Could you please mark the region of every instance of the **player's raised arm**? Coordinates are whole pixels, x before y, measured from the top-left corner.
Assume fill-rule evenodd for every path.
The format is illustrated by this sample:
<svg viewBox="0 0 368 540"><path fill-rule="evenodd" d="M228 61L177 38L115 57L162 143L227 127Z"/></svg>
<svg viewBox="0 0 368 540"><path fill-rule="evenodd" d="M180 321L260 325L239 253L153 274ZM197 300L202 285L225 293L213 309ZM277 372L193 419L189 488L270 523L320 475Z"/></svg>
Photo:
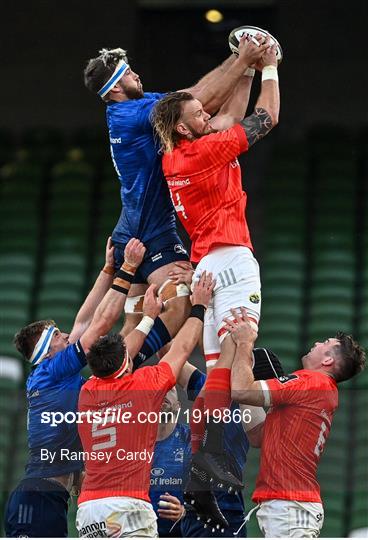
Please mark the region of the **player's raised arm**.
<svg viewBox="0 0 368 540"><path fill-rule="evenodd" d="M100 272L92 288L81 307L75 319L73 327L69 337L69 343L75 343L87 329L91 322L96 309L111 286L112 284L115 272L114 265L114 247L112 244L111 237L109 237L106 244L105 257L105 264L103 268Z"/></svg>
<svg viewBox="0 0 368 540"><path fill-rule="evenodd" d="M261 58L263 53L267 48L267 44L263 44L252 48L252 55L250 55L250 50L246 47L239 46L239 55L236 59L232 56L224 65L217 68L198 82L197 84L186 90L202 103L204 108L208 113L212 114L216 113L233 92L234 88L243 75L245 71L252 63L256 62Z"/></svg>
<svg viewBox="0 0 368 540"><path fill-rule="evenodd" d="M80 339L83 349L87 353L92 344L100 337L109 332L119 317L124 307L127 295L133 279L136 270L142 261L146 250L142 243L139 240L132 238L128 243L125 249L124 256L124 262L119 271L117 272L112 285L95 311L92 321L89 327Z"/></svg>
<svg viewBox="0 0 368 540"><path fill-rule="evenodd" d="M225 319L227 324L226 328L230 333L236 345L236 351L232 367L231 378L231 396L234 401L251 405L263 406L265 402L262 388L260 382L254 380L252 365L252 353L257 334L253 326L250 325L247 316L246 310L241 308L242 318L235 310L231 310L234 320Z"/></svg>
<svg viewBox="0 0 368 540"><path fill-rule="evenodd" d="M280 99L278 78L276 52L276 46L272 46L267 49L257 67L262 70L262 83L261 92L255 106L254 112L239 123L244 129L247 136L249 146L251 146L269 133L273 127L277 125L279 116L280 104ZM266 39L266 44L270 41Z"/></svg>
<svg viewBox="0 0 368 540"><path fill-rule="evenodd" d="M180 372L196 345L203 328L204 315L210 301L215 284L215 282L212 278L212 274L207 274L203 272L198 282L195 284L191 298L192 305L192 309L189 317L175 338L169 351L160 361L169 363L176 378L178 378Z"/></svg>
<svg viewBox="0 0 368 540"><path fill-rule="evenodd" d="M143 307L143 317L139 324L125 338L125 343L128 351L131 358L137 361L139 358L138 354L146 338L153 326L155 320L161 312L163 307L162 297L156 295L157 289L156 285L152 284L147 290L144 296ZM136 364L134 368L139 367Z"/></svg>
<svg viewBox="0 0 368 540"><path fill-rule="evenodd" d="M217 114L212 118L210 122L213 128L218 131L225 130L244 119L248 105L255 70L249 67L240 78L228 98L222 106ZM239 43L239 50L244 52L248 59L248 65L253 65L260 62L260 52L259 47L254 40L250 40L247 33L241 39ZM257 33L256 37L261 41L262 35Z"/></svg>

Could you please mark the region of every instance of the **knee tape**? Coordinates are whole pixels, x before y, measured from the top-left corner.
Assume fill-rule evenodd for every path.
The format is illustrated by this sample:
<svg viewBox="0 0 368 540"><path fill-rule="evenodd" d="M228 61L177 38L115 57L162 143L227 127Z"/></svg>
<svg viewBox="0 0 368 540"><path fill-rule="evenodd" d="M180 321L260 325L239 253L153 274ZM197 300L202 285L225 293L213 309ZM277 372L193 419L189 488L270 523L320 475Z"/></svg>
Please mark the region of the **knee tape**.
<svg viewBox="0 0 368 540"><path fill-rule="evenodd" d="M164 303L173 298L178 297L190 296L190 290L186 284L182 284L176 285L169 279L167 279L158 290L158 295L161 295Z"/></svg>
<svg viewBox="0 0 368 540"><path fill-rule="evenodd" d="M143 314L143 307L144 295L141 295L137 296L128 297L127 296L124 310L128 315L128 313Z"/></svg>

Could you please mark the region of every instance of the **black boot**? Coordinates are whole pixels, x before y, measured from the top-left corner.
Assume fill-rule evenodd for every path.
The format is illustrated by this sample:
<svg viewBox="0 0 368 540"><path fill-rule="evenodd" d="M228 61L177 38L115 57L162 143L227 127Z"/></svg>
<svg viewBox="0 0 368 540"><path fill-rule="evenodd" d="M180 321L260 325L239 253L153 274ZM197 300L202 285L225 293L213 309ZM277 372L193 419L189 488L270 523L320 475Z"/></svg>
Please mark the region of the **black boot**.
<svg viewBox="0 0 368 540"><path fill-rule="evenodd" d="M226 490L230 493L240 490L244 488L243 482L232 473L231 468L230 459L225 453L207 452L203 448L192 457L191 471L192 475L201 481L204 474L208 475L208 481L212 488Z"/></svg>
<svg viewBox="0 0 368 540"><path fill-rule="evenodd" d="M184 502L186 507L192 507L197 514L199 518L204 524L204 528L207 528L213 532L224 529L229 527L229 524L219 508L216 498L213 492L209 487L209 481L207 473L201 471L200 476L195 476L191 473L190 478L184 492ZM201 476L204 480L199 480Z"/></svg>

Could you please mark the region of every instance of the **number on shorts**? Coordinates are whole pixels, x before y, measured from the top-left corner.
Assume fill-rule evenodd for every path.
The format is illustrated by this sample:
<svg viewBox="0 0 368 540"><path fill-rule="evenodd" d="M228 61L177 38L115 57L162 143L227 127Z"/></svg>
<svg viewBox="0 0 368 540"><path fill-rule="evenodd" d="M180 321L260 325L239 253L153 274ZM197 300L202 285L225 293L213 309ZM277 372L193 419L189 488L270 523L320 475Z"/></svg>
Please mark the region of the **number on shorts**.
<svg viewBox="0 0 368 540"><path fill-rule="evenodd" d="M92 438L99 438L109 436L109 439L106 441L94 444L93 443L92 450L95 451L115 447L117 443L117 431L115 426L108 427L102 426L101 422L92 422ZM112 414L111 416L107 416L104 422L113 421Z"/></svg>

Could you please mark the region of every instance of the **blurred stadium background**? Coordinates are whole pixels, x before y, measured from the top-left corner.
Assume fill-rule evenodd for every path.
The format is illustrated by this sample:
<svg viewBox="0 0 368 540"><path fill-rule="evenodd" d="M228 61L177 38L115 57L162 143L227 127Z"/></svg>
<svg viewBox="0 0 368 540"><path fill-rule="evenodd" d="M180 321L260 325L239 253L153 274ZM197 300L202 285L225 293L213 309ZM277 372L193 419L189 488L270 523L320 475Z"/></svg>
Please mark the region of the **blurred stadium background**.
<svg viewBox="0 0 368 540"><path fill-rule="evenodd" d="M244 185L249 197L248 215L263 281L263 309L259 345L270 347L280 356L287 370L298 369L300 355L314 342L342 330L353 334L368 348L368 128L366 42L367 4L356 0L348 2L273 0L149 0L54 2L37 0L2 6L2 106L0 134L0 524L7 495L21 477L26 457L26 414L24 384L27 370L11 344L15 331L32 320L53 317L62 329L70 329L78 308L103 262L104 244L117 219L120 207L119 186L110 160L103 105L83 87L82 70L87 59L103 46L128 48L133 68L140 74L145 90L165 91L186 87L227 56L227 35L233 27L246 23L268 28L280 40L286 57L280 69L282 103L279 128L242 160ZM340 390L340 405L319 471L326 514L322 537L345 536L368 525L368 371ZM252 491L257 470L258 452L251 450L247 470L247 495ZM224 18L215 24L205 19L208 9L218 9ZM248 527L249 536L260 536L255 518ZM70 536L75 536L73 525L75 500L70 511Z"/></svg>

